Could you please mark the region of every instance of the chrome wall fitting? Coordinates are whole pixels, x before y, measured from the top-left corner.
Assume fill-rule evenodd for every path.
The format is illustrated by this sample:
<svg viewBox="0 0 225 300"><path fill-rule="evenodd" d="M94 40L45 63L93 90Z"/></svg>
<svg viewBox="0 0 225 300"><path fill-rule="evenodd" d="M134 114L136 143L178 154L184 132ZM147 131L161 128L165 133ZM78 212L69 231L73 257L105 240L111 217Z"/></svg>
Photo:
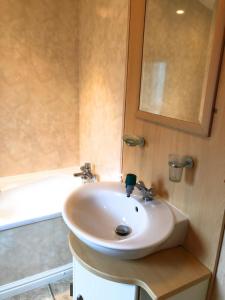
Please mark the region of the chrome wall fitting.
<svg viewBox="0 0 225 300"><path fill-rule="evenodd" d="M143 147L145 145L145 141L143 137L134 136L128 135L124 135L123 138L122 138L125 143L129 146L133 147L138 146Z"/></svg>
<svg viewBox="0 0 225 300"><path fill-rule="evenodd" d="M175 182L180 182L182 177L183 169L184 168L189 168L187 169L193 168L194 164L192 157L184 156L186 157L181 157L177 155L170 155L168 165L169 163L169 177L170 181Z"/></svg>

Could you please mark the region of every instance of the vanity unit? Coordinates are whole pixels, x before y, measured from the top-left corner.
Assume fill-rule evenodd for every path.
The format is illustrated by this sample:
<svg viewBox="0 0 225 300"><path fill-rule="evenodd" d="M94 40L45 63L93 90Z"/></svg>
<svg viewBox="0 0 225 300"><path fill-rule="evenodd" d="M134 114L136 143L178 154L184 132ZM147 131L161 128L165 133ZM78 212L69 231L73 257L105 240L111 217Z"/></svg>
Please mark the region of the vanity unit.
<svg viewBox="0 0 225 300"><path fill-rule="evenodd" d="M205 300L210 276L210 271L202 265L189 253L181 247L177 247L159 252L137 260L123 260L105 255L94 250L83 243L74 235L70 232L69 241L71 251L74 257L74 283L73 300L154 300L158 299L177 300Z"/></svg>
<svg viewBox="0 0 225 300"><path fill-rule="evenodd" d="M74 258L74 300L154 300L158 299L179 300L204 300L206 296L210 271L198 262L193 256L180 246L186 234L188 223L187 217L174 207L161 200L155 200L145 201L146 197L143 198L143 193L137 190L127 197L125 186L120 183L92 183L79 188L67 199L63 212L63 218L71 231L69 239L70 248Z"/></svg>

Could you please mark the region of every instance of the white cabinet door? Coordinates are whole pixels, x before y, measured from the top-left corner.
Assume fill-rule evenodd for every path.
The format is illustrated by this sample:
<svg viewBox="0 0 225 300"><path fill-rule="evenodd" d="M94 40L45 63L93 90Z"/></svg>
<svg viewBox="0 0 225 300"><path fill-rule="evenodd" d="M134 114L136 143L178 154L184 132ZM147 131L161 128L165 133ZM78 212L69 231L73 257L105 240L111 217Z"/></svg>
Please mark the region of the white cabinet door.
<svg viewBox="0 0 225 300"><path fill-rule="evenodd" d="M74 265L73 263L74 270L73 287L74 285L73 296L73 300L107 300L138 300L138 289L136 286L132 285L118 283L104 279L95 275L87 270L83 267L74 259Z"/></svg>

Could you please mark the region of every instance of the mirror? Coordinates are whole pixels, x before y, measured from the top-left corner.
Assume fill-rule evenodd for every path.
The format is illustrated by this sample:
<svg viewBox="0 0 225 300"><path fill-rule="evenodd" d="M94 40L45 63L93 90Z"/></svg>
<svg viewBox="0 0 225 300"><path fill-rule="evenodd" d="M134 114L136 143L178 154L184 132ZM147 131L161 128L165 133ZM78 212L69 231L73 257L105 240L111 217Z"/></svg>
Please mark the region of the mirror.
<svg viewBox="0 0 225 300"><path fill-rule="evenodd" d="M210 124L217 83L223 40L225 0L131 0L131 28L134 21L144 25L136 27L143 31L138 33L142 36L140 56L140 75L139 98L137 102L137 117L167 126L193 133L206 136L209 134ZM134 11L132 15L132 9L136 10L136 17ZM139 19L144 17L144 21ZM129 41L132 42L132 36Z"/></svg>

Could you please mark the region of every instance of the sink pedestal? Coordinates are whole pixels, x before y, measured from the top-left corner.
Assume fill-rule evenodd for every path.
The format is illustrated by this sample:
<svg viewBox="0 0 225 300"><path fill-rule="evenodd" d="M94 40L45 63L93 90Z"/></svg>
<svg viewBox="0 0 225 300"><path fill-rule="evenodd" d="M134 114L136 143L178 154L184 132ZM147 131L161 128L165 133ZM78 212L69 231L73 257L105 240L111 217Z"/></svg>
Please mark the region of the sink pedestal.
<svg viewBox="0 0 225 300"><path fill-rule="evenodd" d="M156 300L160 299L169 300L205 300L210 276L210 271L202 265L189 253L181 247L177 247L172 249L162 251L138 260L123 260L110 257L95 251L83 243L71 233L69 239L71 251L74 257L74 300Z"/></svg>

